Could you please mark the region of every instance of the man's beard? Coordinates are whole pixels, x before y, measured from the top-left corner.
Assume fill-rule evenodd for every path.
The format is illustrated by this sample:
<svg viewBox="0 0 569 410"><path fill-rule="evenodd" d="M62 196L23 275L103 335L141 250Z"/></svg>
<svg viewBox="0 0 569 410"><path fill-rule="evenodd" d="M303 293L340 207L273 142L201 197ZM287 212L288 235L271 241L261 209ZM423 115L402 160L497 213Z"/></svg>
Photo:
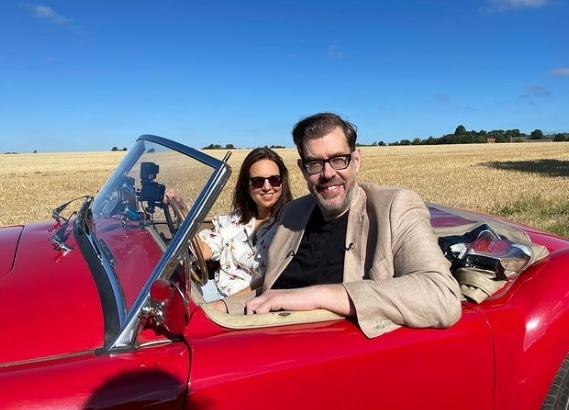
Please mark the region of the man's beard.
<svg viewBox="0 0 569 410"><path fill-rule="evenodd" d="M318 204L324 217L330 219L332 219L341 215L347 210L348 210L355 191L354 188L355 184L348 188L346 181L342 179L341 182L343 184L344 188L343 198L338 202L336 197L332 201L325 198L317 188L319 186L310 186L309 188ZM339 182L335 179L327 181L325 183L335 182Z"/></svg>

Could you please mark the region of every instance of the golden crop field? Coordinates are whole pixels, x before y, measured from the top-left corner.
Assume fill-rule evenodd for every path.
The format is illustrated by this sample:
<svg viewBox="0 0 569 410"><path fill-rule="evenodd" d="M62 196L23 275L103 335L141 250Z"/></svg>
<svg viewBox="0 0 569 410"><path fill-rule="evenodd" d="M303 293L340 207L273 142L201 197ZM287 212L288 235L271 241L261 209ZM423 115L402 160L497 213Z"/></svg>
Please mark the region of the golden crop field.
<svg viewBox="0 0 569 410"><path fill-rule="evenodd" d="M569 143L559 142L488 144L440 146L362 147L363 163L357 178L362 181L372 181L384 185L406 187L417 191L425 200L487 213L498 214L507 209L519 210L509 215L510 219L545 229L556 224L568 223L567 215L550 215L542 210L569 203ZM0 226L50 220L53 208L68 200L87 194L95 194L123 157L125 152L84 152L80 153L26 154L0 154ZM293 195L297 197L307 192L304 180L296 164L297 154L295 148L278 149L290 170ZM233 187L238 168L249 150L234 150L229 162L234 171L228 186ZM225 189L211 213L228 212L231 202L231 189ZM205 151L216 158L223 158L225 150Z"/></svg>

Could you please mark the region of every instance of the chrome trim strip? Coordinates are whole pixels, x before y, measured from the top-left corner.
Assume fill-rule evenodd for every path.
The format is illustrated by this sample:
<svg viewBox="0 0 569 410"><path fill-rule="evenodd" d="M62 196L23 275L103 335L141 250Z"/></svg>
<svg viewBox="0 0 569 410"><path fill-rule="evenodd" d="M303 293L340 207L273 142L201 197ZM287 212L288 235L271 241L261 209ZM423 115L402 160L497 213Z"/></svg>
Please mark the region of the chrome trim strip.
<svg viewBox="0 0 569 410"><path fill-rule="evenodd" d="M113 292L113 296L117 307L119 318L119 322L121 326L125 319L127 309L124 296L120 284L118 277L110 261L107 260L105 253L99 247L96 240L94 239L92 234L86 232L85 235L92 247L95 249L105 271ZM102 306L103 310L104 306Z"/></svg>

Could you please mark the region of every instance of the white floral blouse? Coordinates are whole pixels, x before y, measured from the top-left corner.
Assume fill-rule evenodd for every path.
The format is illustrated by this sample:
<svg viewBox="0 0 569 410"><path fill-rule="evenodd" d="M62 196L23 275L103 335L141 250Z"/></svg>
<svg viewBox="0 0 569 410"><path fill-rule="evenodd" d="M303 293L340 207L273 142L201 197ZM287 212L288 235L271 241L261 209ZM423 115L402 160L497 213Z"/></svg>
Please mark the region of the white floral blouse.
<svg viewBox="0 0 569 410"><path fill-rule="evenodd" d="M264 275L266 264L266 257L269 245L274 233L274 217L260 227L255 234L255 227L256 219L252 218L246 225L239 222L241 215L240 211L234 211L230 213L216 216L211 219L215 228L202 230L199 234L200 238L209 246L212 252L211 260L220 262L220 268L215 272L214 280L219 291L222 295L227 296L238 292L249 286L252 281Z"/></svg>

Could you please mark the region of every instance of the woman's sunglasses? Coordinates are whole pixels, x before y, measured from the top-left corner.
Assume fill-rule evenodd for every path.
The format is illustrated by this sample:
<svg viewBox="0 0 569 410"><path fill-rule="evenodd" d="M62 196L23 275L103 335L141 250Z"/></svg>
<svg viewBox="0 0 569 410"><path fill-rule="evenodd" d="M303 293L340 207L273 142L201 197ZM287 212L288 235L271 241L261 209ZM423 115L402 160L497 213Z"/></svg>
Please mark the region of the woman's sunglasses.
<svg viewBox="0 0 569 410"><path fill-rule="evenodd" d="M270 185L274 188L280 187L282 182L281 180L281 176L279 175L271 175L273 176L265 177L253 177L249 178L251 185L253 189L258 189L263 187L265 183L265 180L268 180Z"/></svg>

